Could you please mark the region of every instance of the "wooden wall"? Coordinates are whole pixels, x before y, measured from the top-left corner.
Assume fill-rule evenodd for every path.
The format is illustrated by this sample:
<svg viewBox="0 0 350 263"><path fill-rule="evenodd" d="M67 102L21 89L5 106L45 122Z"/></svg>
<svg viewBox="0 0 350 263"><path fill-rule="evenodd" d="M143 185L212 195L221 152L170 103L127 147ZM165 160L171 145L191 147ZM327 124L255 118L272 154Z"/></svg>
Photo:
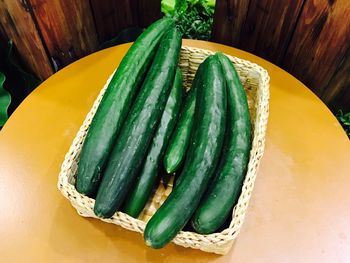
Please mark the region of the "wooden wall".
<svg viewBox="0 0 350 263"><path fill-rule="evenodd" d="M327 104L334 111L340 108L350 111L350 0L218 0L216 8L214 23L213 41L231 45L258 55L269 60L285 69L303 82Z"/></svg>
<svg viewBox="0 0 350 263"><path fill-rule="evenodd" d="M350 18L350 0L217 0L214 22L212 41L227 44L251 52L267 59L280 66L301 80L327 104L334 111L340 108L350 111ZM134 26L145 27L160 17L160 0L19 0L0 0L0 32L14 41L20 55L30 70L41 79L45 79L59 69L79 58L95 51L99 44L115 36L123 29Z"/></svg>

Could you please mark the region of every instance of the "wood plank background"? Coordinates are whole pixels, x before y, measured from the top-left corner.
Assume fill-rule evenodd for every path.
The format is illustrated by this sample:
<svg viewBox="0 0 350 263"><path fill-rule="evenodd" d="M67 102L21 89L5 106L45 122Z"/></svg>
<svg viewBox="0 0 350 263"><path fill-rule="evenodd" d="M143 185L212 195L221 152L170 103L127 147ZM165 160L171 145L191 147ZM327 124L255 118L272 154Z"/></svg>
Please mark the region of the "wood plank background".
<svg viewBox="0 0 350 263"><path fill-rule="evenodd" d="M43 43L36 26L33 22L29 9L19 1L9 1L0 1L0 27L3 35L10 39L12 39L22 59L29 69L39 77L45 79L54 73L52 68Z"/></svg>
<svg viewBox="0 0 350 263"><path fill-rule="evenodd" d="M278 65L298 78L315 93L335 112L339 109L350 111L350 18L350 0L217 0L212 37L212 41L230 45L256 54ZM59 69L81 57L96 51L99 44L114 37L122 30L129 27L146 27L161 16L160 7L160 0L50 0L0 0L0 30L2 35L13 40L21 57L31 71L41 79L45 79Z"/></svg>

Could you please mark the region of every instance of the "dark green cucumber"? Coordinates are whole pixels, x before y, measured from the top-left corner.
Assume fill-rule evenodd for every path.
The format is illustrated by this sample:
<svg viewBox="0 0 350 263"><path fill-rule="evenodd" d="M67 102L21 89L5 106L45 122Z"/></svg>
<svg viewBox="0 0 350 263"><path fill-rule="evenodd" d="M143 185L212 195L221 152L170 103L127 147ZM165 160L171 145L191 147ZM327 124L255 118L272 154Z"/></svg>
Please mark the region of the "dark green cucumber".
<svg viewBox="0 0 350 263"><path fill-rule="evenodd" d="M216 53L218 57L223 69L227 85L227 106L228 110L227 117L227 127L224 146L219 165L216 171L215 179L196 211L191 221L192 226L198 233L207 234L215 232L223 224L230 214L240 195L248 164L251 145L251 129L250 116L245 92L239 79L239 77L232 63L226 56L221 53Z"/></svg>
<svg viewBox="0 0 350 263"><path fill-rule="evenodd" d="M190 219L199 203L202 196L215 170L220 154L224 138L226 119L226 85L223 74L221 65L216 56L209 56L203 63L203 74L201 83L197 90L197 95L194 119L193 134L185 162L183 171L180 176L177 183L169 196L148 222L144 232L144 237L146 244L154 248L158 248L162 247L174 238Z"/></svg>
<svg viewBox="0 0 350 263"><path fill-rule="evenodd" d="M124 205L123 206L123 211L136 219L144 207L151 194L152 190L155 185L165 148L176 123L180 109L182 97L182 77L180 69L177 69L172 89L168 99L162 116L158 127L147 155L145 162L133 188L128 196Z"/></svg>
<svg viewBox="0 0 350 263"><path fill-rule="evenodd" d="M124 57L112 78L92 121L81 152L76 185L77 191L86 195L91 196L95 194L101 178L101 174L109 154L127 114L128 114L131 105L138 88L143 80L147 70L151 64L164 32L173 25L173 20L167 19L161 19L154 23L143 33L139 37L130 48Z"/></svg>
<svg viewBox="0 0 350 263"><path fill-rule="evenodd" d="M200 65L196 73L195 77L192 83L192 86L185 100L184 107L182 108L178 122L169 142L169 145L164 156L164 165L165 169L169 174L175 172L181 165L185 158L189 143L193 124L195 108L196 98L196 90L199 83L200 76L202 69Z"/></svg>
<svg viewBox="0 0 350 263"><path fill-rule="evenodd" d="M160 44L151 67L131 109L122 128L108 160L106 166L100 186L97 193L94 209L95 214L100 217L107 218L111 217L120 206L124 200L126 195L130 190L141 164L146 156L148 148L159 123L171 89L175 75L179 57L181 45L181 33L174 27L166 32Z"/></svg>

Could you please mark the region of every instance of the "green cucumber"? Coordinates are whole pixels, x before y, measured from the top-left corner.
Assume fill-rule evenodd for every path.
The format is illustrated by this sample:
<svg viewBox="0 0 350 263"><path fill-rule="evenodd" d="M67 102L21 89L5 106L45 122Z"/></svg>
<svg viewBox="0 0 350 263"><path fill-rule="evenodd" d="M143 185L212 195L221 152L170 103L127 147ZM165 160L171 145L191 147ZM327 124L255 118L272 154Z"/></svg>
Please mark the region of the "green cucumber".
<svg viewBox="0 0 350 263"><path fill-rule="evenodd" d="M239 77L232 63L226 56L221 53L217 53L224 72L227 85L227 98L228 102L227 106L228 110L227 117L227 128L222 156L216 172L215 179L196 211L191 221L192 226L198 233L205 234L213 233L223 225L225 221L229 216L240 195L249 160L249 154L251 146L251 126L250 117L246 94L239 79Z"/></svg>
<svg viewBox="0 0 350 263"><path fill-rule="evenodd" d="M174 79L179 58L181 43L181 35L179 31L173 27L165 33L158 49L151 67L129 114L122 128L108 160L97 194L94 209L95 214L100 217L107 218L111 217L120 206L124 200L126 195L129 191L140 167L147 153L148 148L156 130L164 110Z"/></svg>
<svg viewBox="0 0 350 263"><path fill-rule="evenodd" d="M196 98L196 91L200 77L202 67L199 67L197 71L190 90L187 95L185 101L184 106L181 110L180 116L170 140L163 160L165 169L168 174L173 173L181 166L185 158L189 143L193 124Z"/></svg>
<svg viewBox="0 0 350 263"><path fill-rule="evenodd" d="M193 134L185 162L183 171L180 176L177 183L169 196L162 205L151 218L147 224L144 233L144 237L146 244L155 248L160 248L172 240L190 219L198 205L202 196L206 189L214 172L219 159L224 138L226 121L226 85L220 63L216 56L210 56L202 63L203 71L201 83L197 90L197 95L194 119Z"/></svg>
<svg viewBox="0 0 350 263"><path fill-rule="evenodd" d="M144 32L140 36L130 48L124 57L112 78L92 121L84 143L81 152L77 175L76 187L78 192L92 197L96 192L101 179L102 173L109 154L115 142L118 133L130 109L132 102L137 91L143 80L147 70L152 62L155 53L166 30L173 26L173 21L167 18L163 18L154 23Z"/></svg>
<svg viewBox="0 0 350 263"><path fill-rule="evenodd" d="M125 203L123 206L123 211L131 216L137 218L144 207L150 196L159 174L158 174L165 148L176 123L180 109L182 97L182 77L180 69L177 69L172 89L168 99L160 122L147 155L145 162L136 182L127 198Z"/></svg>

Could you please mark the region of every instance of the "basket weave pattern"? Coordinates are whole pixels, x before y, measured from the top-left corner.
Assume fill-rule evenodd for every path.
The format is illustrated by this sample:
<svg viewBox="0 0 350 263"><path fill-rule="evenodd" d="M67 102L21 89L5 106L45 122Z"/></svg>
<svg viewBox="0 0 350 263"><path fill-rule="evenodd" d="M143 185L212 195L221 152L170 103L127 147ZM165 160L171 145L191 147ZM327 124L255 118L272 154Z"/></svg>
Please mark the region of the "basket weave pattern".
<svg viewBox="0 0 350 263"><path fill-rule="evenodd" d="M178 245L215 253L220 254L226 254L232 246L233 242L236 237L243 222L253 188L260 160L263 155L266 129L268 117L269 95L269 77L267 71L261 67L251 62L234 57L228 56L234 64L247 94L252 123L253 133L252 147L246 176L240 197L233 211L232 220L229 227L220 232L207 235L203 235L187 231L182 231L171 241ZM66 155L60 171L58 182L58 188L76 209L81 216L97 218L93 211L94 204L95 200L81 194L76 191L75 186L75 178L78 166L81 148L93 117L101 100L111 78L110 77L100 92L93 105L86 117ZM122 212L116 212L111 219L99 219L108 223L112 223L136 232L143 233L146 223L170 193L172 189L173 177L165 188L162 182L160 183L155 193L149 201L138 219L133 218ZM186 90L190 88L196 71L200 63L208 56L215 53L211 51L189 47L182 47L181 52L179 65L182 71Z"/></svg>

